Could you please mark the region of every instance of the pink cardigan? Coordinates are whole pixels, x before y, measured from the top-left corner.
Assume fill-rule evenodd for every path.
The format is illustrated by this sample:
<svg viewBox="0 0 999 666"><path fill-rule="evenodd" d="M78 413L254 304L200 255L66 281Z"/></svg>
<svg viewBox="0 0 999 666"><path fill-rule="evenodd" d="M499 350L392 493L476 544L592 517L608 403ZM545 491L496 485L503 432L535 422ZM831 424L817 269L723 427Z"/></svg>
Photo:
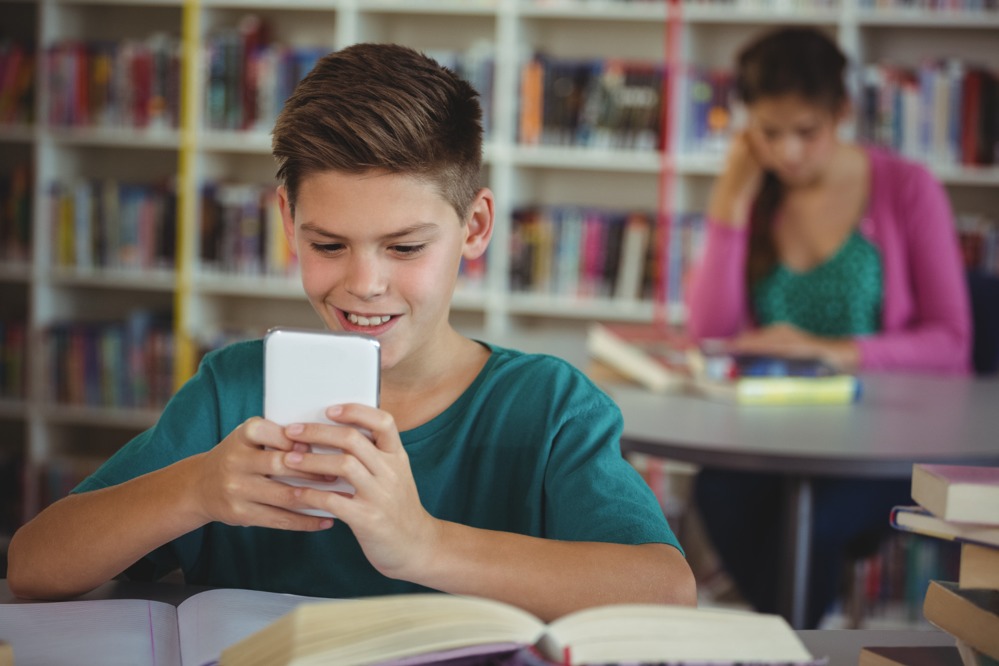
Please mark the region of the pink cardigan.
<svg viewBox="0 0 999 666"><path fill-rule="evenodd" d="M861 357L861 370L895 370L956 374L969 372L972 330L969 299L950 204L942 187L924 167L902 159L880 148L867 148L871 164L871 200L858 228L866 239L880 250L883 264L884 288L881 332L857 338ZM694 339L729 337L752 325L745 275L748 229L736 229L709 219L703 256L689 277L686 293L687 330Z"/></svg>

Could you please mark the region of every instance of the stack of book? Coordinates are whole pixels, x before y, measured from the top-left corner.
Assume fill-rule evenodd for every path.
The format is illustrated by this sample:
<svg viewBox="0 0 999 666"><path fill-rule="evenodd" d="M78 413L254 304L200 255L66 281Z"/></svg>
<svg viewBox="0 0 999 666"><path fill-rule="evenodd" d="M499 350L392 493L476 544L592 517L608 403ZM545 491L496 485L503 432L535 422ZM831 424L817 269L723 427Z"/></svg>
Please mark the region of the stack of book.
<svg viewBox="0 0 999 666"><path fill-rule="evenodd" d="M955 638L956 648L866 648L861 652L860 666L887 666L891 664L951 664L969 666L994 666L999 663L999 467L917 464L913 467L912 496L917 505L894 507L890 522L896 529L962 543L958 581L931 580L923 601L923 614L928 621Z"/></svg>
<svg viewBox="0 0 999 666"><path fill-rule="evenodd" d="M861 381L854 375L841 372L818 359L790 359L768 356L729 353L722 343L693 343L677 329L651 324L594 323L588 331L587 350L591 358L650 390L659 392L679 390L710 399L749 405L845 404L856 401L860 397Z"/></svg>

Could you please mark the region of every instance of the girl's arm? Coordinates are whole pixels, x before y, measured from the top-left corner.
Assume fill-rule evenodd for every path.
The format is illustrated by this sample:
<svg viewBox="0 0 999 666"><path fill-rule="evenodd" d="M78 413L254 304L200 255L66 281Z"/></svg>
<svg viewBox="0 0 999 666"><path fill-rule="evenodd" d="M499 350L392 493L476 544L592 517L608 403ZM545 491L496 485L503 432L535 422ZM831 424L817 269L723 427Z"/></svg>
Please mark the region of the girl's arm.
<svg viewBox="0 0 999 666"><path fill-rule="evenodd" d="M857 339L861 370L906 370L945 373L963 373L968 371L970 361L972 326L966 280L961 262L957 235L948 199L942 187L928 171L920 167L910 170L894 195L895 208L904 228L905 259L909 264L909 280L915 307L914 315L902 330L886 331L876 335Z"/></svg>

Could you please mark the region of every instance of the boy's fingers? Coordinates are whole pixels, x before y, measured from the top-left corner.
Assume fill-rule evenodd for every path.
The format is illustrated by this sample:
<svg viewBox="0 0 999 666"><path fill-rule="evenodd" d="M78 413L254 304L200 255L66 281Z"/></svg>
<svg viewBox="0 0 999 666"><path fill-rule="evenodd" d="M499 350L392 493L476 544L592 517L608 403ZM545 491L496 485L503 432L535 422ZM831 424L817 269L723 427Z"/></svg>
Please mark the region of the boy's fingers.
<svg viewBox="0 0 999 666"><path fill-rule="evenodd" d="M285 434L285 429L274 422L258 417L254 417L247 420L243 425L243 432L246 440L255 445L288 450L292 447L293 443Z"/></svg>
<svg viewBox="0 0 999 666"><path fill-rule="evenodd" d="M387 452L392 452L402 448L397 426L391 414L385 411L361 404L346 404L330 407L326 413L327 417L338 422L368 430L372 435L372 439L380 450Z"/></svg>

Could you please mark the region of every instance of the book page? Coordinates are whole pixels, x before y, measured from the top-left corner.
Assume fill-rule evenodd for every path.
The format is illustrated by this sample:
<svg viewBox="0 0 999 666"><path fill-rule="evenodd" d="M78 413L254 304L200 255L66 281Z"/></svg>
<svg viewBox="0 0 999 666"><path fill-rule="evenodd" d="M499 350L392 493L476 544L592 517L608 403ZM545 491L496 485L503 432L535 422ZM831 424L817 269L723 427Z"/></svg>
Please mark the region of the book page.
<svg viewBox="0 0 999 666"><path fill-rule="evenodd" d="M225 648L265 627L301 603L313 601L330 601L325 599L278 593L237 589L216 589L196 594L180 604L177 610L182 644L182 663L186 666L201 666L216 662Z"/></svg>
<svg viewBox="0 0 999 666"><path fill-rule="evenodd" d="M11 643L16 665L21 666L89 666L181 666L180 648L176 610L171 604L145 600L116 599L56 602L0 604L0 639Z"/></svg>

